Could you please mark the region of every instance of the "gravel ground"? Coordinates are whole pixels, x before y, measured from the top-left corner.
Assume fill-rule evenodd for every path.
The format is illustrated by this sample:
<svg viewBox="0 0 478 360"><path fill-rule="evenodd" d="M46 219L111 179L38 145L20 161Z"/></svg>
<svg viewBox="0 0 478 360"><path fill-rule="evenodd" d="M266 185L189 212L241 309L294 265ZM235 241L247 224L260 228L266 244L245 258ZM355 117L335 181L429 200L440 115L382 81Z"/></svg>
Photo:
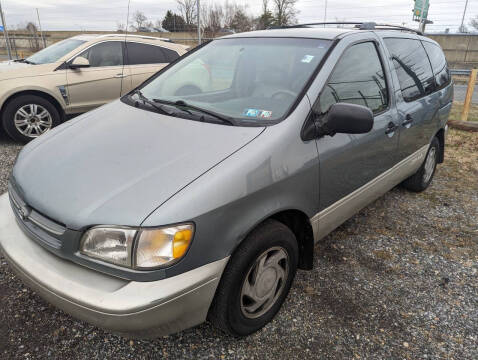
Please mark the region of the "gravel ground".
<svg viewBox="0 0 478 360"><path fill-rule="evenodd" d="M139 341L121 338L74 319L50 305L24 286L12 273L4 259L0 259L0 357L5 359L18 358L181 358L274 359L335 358L478 359L478 134L451 131L445 164L440 166L431 187L422 194L410 193L400 188L396 188L360 212L317 245L314 271L300 271L285 304L272 323L252 336L238 340L225 335L208 324L154 341ZM0 193L6 190L6 180L19 147L3 137L0 141Z"/></svg>

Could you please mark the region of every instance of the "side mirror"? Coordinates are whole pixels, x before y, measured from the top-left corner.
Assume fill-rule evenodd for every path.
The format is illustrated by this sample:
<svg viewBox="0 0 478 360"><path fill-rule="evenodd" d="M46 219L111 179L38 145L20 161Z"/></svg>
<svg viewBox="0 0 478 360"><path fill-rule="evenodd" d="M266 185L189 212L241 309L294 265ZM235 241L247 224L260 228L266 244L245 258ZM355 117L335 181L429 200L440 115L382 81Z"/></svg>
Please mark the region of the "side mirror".
<svg viewBox="0 0 478 360"><path fill-rule="evenodd" d="M336 133L359 134L369 132L373 127L374 118L373 113L369 108L364 106L346 103L337 103L331 106L327 114L319 126L320 134L318 135L333 135Z"/></svg>
<svg viewBox="0 0 478 360"><path fill-rule="evenodd" d="M74 69L90 67L90 65L89 60L84 57L80 56L75 57L77 58L72 59L74 60L69 64L69 68Z"/></svg>

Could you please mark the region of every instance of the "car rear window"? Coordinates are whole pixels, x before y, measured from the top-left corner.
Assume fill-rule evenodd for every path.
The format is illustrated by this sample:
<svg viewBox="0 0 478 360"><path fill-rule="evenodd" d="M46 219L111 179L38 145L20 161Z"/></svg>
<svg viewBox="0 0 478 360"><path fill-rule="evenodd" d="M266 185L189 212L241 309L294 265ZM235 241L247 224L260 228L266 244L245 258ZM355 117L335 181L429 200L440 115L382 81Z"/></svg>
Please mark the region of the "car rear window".
<svg viewBox="0 0 478 360"><path fill-rule="evenodd" d="M412 101L432 93L435 89L434 77L428 56L424 48L419 40L404 38L387 38L383 40L391 54L394 66L397 73L403 97L405 101Z"/></svg>
<svg viewBox="0 0 478 360"><path fill-rule="evenodd" d="M175 51L158 46L131 42L127 42L126 45L127 63L130 65L146 64L163 63L168 63L174 61L179 55Z"/></svg>
<svg viewBox="0 0 478 360"><path fill-rule="evenodd" d="M435 78L436 84L438 88L442 88L448 85L451 80L451 76L449 72L448 65L444 54L441 48L437 45L430 42L424 41L422 42L429 57L432 67Z"/></svg>

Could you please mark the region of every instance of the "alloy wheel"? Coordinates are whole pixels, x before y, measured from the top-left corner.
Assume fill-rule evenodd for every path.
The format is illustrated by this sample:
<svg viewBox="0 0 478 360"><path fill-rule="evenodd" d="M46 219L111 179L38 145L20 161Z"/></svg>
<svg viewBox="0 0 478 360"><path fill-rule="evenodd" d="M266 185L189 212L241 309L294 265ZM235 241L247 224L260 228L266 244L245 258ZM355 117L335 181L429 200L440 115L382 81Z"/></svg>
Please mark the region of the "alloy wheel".
<svg viewBox="0 0 478 360"><path fill-rule="evenodd" d="M32 138L38 137L52 128L52 117L48 110L42 106L37 104L28 104L19 108L16 112L14 116L14 123L17 130L23 135Z"/></svg>

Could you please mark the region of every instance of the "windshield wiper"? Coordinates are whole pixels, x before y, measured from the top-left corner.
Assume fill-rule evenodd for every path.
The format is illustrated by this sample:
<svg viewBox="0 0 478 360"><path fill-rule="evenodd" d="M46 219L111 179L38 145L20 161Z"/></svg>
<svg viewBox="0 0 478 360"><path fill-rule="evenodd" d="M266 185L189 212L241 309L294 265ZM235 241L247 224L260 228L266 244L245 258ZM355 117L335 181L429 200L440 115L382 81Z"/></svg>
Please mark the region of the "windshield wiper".
<svg viewBox="0 0 478 360"><path fill-rule="evenodd" d="M184 111L191 113L190 111L187 111L187 108L210 116L220 120L224 123L234 126L238 123L231 117L216 113L216 112L209 110L187 103L183 100L174 101L170 101L161 99L152 99L153 102L164 104L171 105L175 106ZM204 121L204 117L202 117L201 121Z"/></svg>
<svg viewBox="0 0 478 360"><path fill-rule="evenodd" d="M24 58L23 59L18 59L13 61L16 62L20 62L29 64L33 65L37 64Z"/></svg>
<svg viewBox="0 0 478 360"><path fill-rule="evenodd" d="M171 115L174 114L174 111L170 111L166 110L164 106L158 105L156 103L145 96L143 94L140 90L137 89L136 91L135 89L131 95L137 95L140 100L144 103L149 105L159 111L167 115Z"/></svg>

